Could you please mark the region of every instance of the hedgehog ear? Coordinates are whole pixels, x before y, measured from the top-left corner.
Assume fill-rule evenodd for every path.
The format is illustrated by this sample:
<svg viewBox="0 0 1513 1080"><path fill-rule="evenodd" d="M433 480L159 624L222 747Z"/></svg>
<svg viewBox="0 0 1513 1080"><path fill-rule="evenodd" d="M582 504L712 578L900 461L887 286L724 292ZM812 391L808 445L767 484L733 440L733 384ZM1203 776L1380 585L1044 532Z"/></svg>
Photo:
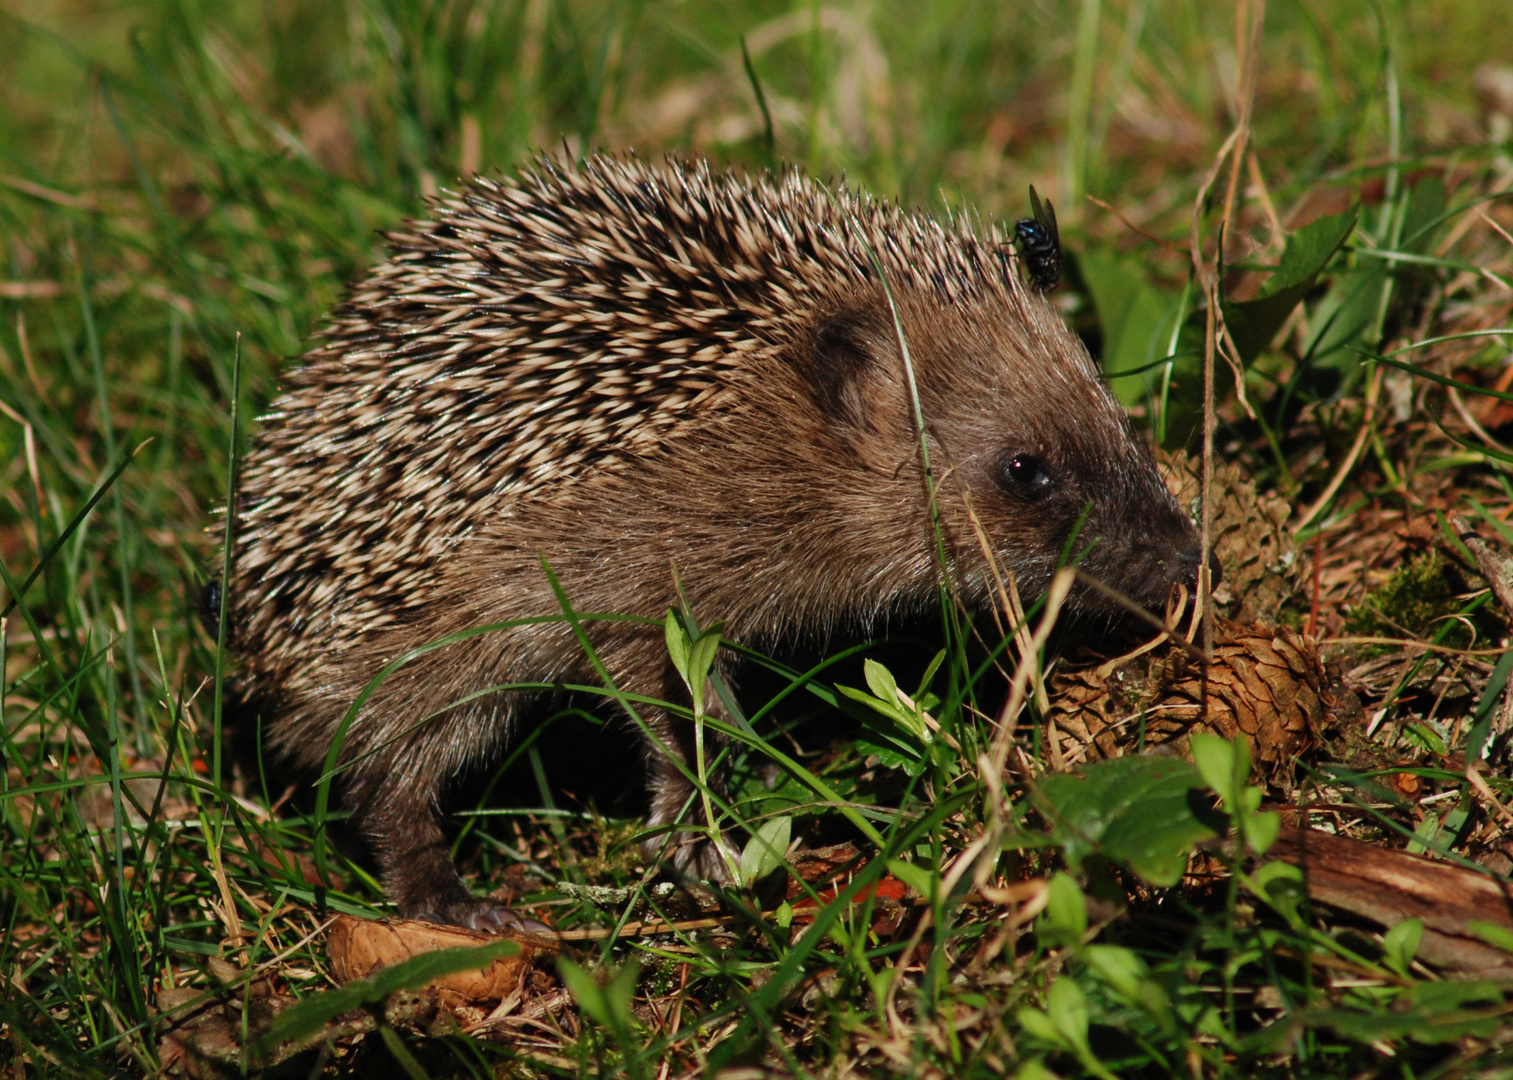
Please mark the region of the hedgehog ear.
<svg viewBox="0 0 1513 1080"><path fill-rule="evenodd" d="M811 338L809 350L810 376L816 403L827 418L851 427L864 427L868 424L866 395L862 384L878 366L873 335L863 318L853 312L842 312L831 316L821 323Z"/></svg>

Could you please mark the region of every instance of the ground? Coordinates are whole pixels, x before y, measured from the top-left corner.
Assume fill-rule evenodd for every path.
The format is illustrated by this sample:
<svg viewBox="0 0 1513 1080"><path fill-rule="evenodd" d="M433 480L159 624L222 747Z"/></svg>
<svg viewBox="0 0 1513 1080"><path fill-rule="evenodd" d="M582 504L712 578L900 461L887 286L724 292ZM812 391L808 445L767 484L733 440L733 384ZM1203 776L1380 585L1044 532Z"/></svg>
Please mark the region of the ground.
<svg viewBox="0 0 1513 1080"><path fill-rule="evenodd" d="M1513 1068L1510 759L1513 464L1513 51L1502 3L1149 5L1144 3L802 5L355 0L350 5L32 2L0 11L0 627L0 708L6 752L0 851L0 1058L15 1075L551 1075L1492 1076ZM456 799L457 853L472 886L556 927L558 942L484 943L487 955L430 952L460 941L389 922L368 861L309 783L260 753L257 722L222 692L236 667L198 623L195 599L218 559L230 474L279 378L392 228L459 177L511 169L532 153L635 148L753 170L787 162L941 215L971 210L1005 227L1029 213L1029 185L1055 204L1065 258L1054 300L1094 353L1225 567L1208 623L1092 636L1058 621L1054 599L975 620L958 611L840 656L749 663L728 816L744 849L731 887L684 887L641 854L644 806L620 762L633 745L588 698ZM444 968L485 964L488 975L425 988ZM1203 470L1205 409L1214 416L1210 481Z"/></svg>

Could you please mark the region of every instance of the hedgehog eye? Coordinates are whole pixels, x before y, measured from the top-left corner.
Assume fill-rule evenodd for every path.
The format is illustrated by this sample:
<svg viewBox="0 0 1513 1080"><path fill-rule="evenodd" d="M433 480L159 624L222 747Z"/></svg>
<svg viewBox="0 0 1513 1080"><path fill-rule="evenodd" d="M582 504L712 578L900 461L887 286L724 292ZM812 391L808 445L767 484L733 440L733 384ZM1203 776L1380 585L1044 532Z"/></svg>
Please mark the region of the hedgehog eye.
<svg viewBox="0 0 1513 1080"><path fill-rule="evenodd" d="M1005 488L1017 494L1038 497L1051 491L1055 486L1055 481L1040 459L1031 454L1019 453L1011 456L1002 465L1002 483Z"/></svg>

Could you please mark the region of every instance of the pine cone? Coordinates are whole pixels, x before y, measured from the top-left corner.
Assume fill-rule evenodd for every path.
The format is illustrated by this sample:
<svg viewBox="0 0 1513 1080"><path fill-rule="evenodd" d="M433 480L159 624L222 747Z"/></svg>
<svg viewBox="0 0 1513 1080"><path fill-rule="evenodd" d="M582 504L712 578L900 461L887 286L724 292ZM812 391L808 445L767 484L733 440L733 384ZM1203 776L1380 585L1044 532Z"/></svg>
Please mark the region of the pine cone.
<svg viewBox="0 0 1513 1080"><path fill-rule="evenodd" d="M1223 570L1223 577L1213 593L1218 610L1239 622L1276 618L1283 604L1300 591L1304 580L1298 549L1292 532L1285 524L1293 509L1289 503L1274 493L1262 495L1238 464L1216 460L1213 481L1214 512L1213 525L1214 549ZM1180 506L1196 520L1200 520L1201 459L1179 452L1161 455L1158 465Z"/></svg>
<svg viewBox="0 0 1513 1080"><path fill-rule="evenodd" d="M1185 651L1167 642L1147 651L1062 669L1051 679L1051 719L1082 753L1062 751L1068 760L1111 758L1163 745L1186 756L1193 731L1209 731L1231 738L1244 733L1259 771L1283 791L1291 787L1293 762L1318 741L1335 704L1314 642L1291 628L1257 623L1245 625L1220 619L1216 624L1214 657L1207 673L1208 709L1203 711L1203 667Z"/></svg>

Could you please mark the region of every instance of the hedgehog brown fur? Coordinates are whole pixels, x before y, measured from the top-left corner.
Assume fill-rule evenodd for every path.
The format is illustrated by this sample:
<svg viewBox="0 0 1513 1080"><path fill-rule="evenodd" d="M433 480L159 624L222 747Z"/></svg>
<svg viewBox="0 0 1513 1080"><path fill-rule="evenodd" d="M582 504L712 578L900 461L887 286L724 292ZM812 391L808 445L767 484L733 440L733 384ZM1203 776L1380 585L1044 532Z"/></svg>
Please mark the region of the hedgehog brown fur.
<svg viewBox="0 0 1513 1080"><path fill-rule="evenodd" d="M273 741L304 766L319 767L352 704L387 663L448 634L539 615L544 621L465 637L399 665L366 701L342 744L344 797L376 849L386 887L404 914L472 924L514 918L465 890L449 859L435 804L452 776L496 752L530 702L527 693L481 692L498 685L598 682L542 567L549 564L575 611L662 617L684 595L700 621L724 620L727 639L756 645L851 626L934 603L940 571L902 342L908 349L937 478L938 512L956 590L970 605L987 606L991 572L978 540L978 524L1027 596L1043 589L1084 507L1085 571L1151 607L1196 573L1199 542L1080 345L1047 302L1020 283L1010 246L790 172L772 179L713 173L706 165L598 157L575 169L542 162L513 181L475 181L392 240L391 257L361 281L272 408L244 468L231 605L247 690L274 702ZM686 702L657 624L590 620L582 625L618 688L634 696ZM649 711L650 726L667 752L650 751L653 825L674 823L690 800L691 724ZM723 870L712 845L685 844L674 861L713 877ZM1076 590L1073 608L1107 611L1096 591Z"/></svg>

